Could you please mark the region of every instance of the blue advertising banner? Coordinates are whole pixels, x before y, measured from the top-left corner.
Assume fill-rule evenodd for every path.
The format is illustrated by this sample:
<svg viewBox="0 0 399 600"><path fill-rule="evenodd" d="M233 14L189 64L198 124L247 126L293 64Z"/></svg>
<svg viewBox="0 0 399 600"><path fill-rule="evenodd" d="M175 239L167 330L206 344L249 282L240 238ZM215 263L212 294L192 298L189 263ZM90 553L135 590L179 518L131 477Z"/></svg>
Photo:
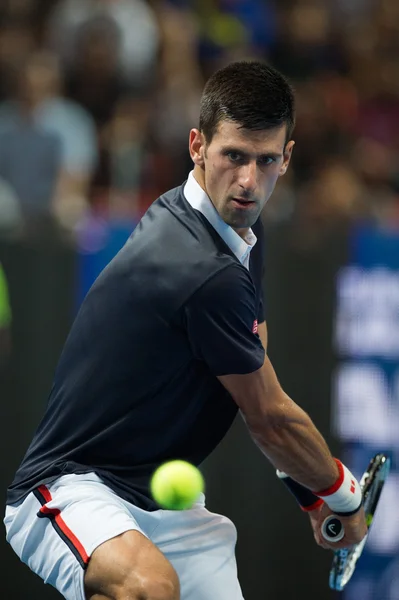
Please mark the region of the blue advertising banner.
<svg viewBox="0 0 399 600"><path fill-rule="evenodd" d="M379 451L387 451L392 459L392 472L385 486L378 510L366 547L355 572L343 595L346 600L399 600L399 464L398 460L399 440L399 233L386 232L363 226L353 232L349 264L340 270L337 281L337 302L334 345L339 360L333 378L333 422L334 432L342 442L344 460L359 478L373 454Z"/></svg>

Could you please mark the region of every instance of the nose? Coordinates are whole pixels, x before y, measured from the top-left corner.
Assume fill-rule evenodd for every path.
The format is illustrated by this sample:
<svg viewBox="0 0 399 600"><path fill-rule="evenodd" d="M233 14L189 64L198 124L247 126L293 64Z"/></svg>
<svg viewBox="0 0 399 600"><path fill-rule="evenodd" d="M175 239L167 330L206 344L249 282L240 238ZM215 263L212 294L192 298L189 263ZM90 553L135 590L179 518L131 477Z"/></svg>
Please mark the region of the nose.
<svg viewBox="0 0 399 600"><path fill-rule="evenodd" d="M240 186L245 192L249 193L253 193L256 188L257 172L257 166L256 161L249 161L249 162L241 166L239 173L238 182Z"/></svg>

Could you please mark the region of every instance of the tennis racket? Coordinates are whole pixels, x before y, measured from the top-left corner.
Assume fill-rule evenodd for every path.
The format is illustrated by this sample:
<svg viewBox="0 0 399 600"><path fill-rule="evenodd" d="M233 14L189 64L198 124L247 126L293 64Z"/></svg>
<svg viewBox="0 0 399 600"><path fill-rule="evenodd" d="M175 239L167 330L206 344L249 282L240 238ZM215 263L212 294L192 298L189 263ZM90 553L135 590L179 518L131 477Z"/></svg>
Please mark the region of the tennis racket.
<svg viewBox="0 0 399 600"><path fill-rule="evenodd" d="M360 481L363 497L363 502L368 529L370 529L382 490L390 469L390 459L383 453L378 453L371 460ZM357 561L361 555L367 539L368 533L360 543L350 548L335 550L328 583L333 590L342 591L354 572ZM293 495L304 510L310 510L318 505L320 499L309 490L283 473L277 470L277 475ZM337 515L332 515L326 518L322 526L322 536L330 542L339 542L344 536L344 526Z"/></svg>
<svg viewBox="0 0 399 600"><path fill-rule="evenodd" d="M383 453L377 453L371 460L367 469L362 476L360 483L363 495L363 502L368 529L370 529L378 504L383 487L389 473L390 467L390 459ZM342 591L353 575L357 562L362 553L368 537L368 532L364 539L358 544L350 548L335 550L332 565L330 572L329 581L330 588L338 591Z"/></svg>

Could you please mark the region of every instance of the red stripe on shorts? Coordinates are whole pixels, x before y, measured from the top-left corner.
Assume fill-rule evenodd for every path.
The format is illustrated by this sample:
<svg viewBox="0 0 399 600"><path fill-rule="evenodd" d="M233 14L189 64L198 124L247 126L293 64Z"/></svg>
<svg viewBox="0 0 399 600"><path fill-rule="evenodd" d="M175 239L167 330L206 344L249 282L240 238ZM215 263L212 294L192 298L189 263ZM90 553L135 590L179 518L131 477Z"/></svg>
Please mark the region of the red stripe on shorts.
<svg viewBox="0 0 399 600"><path fill-rule="evenodd" d="M78 553L81 560L84 565L87 565L90 559L80 541L67 525L61 516L61 511L57 508L48 508L44 503L39 512L40 514L53 520L65 538L66 543L76 551L73 553ZM52 500L51 494L46 486L42 485L36 489L43 498L46 504Z"/></svg>

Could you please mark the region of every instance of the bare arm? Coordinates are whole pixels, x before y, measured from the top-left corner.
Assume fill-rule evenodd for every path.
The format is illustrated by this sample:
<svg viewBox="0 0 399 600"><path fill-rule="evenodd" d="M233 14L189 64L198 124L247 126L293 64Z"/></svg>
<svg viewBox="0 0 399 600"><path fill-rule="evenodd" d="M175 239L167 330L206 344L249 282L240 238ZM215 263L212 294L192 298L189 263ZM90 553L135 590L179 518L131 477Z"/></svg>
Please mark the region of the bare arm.
<svg viewBox="0 0 399 600"><path fill-rule="evenodd" d="M258 334L264 348L266 352L267 350L268 336L266 322L264 321L258 324Z"/></svg>
<svg viewBox="0 0 399 600"><path fill-rule="evenodd" d="M338 479L338 468L323 438L314 425L310 418L281 388L269 359L266 355L263 366L253 373L242 375L230 375L218 376L221 382L230 393L238 405L251 435L255 442L276 468L284 472L313 491L318 491L330 487ZM267 332L266 323L260 323L258 330L259 336L265 349L267 345Z"/></svg>

